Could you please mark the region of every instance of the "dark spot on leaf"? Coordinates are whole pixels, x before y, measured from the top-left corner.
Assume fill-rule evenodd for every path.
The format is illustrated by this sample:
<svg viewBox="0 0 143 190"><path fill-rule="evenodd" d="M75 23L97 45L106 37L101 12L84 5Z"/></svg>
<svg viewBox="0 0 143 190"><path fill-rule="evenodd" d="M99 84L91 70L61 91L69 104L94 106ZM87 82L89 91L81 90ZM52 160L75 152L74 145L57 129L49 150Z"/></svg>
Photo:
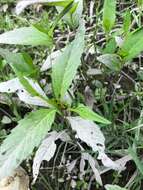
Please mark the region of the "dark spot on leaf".
<svg viewBox="0 0 143 190"><path fill-rule="evenodd" d="M103 145L99 143L97 143L97 146L103 147Z"/></svg>
<svg viewBox="0 0 143 190"><path fill-rule="evenodd" d="M2 152L2 155L5 155L6 153L6 151Z"/></svg>

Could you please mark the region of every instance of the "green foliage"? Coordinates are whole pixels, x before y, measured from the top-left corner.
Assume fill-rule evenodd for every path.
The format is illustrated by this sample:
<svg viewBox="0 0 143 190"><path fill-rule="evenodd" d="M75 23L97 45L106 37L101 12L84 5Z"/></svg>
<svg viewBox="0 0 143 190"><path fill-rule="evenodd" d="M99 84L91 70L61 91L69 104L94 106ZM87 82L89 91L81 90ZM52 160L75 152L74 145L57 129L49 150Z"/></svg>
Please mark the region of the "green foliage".
<svg viewBox="0 0 143 190"><path fill-rule="evenodd" d="M131 14L129 10L127 10L124 15L123 18L124 16L123 26L123 30L125 34L128 34L130 30L131 22Z"/></svg>
<svg viewBox="0 0 143 190"><path fill-rule="evenodd" d="M59 6L66 7L69 3L73 2L73 0L69 0L57 1L55 0L55 2L48 2L48 5L53 6Z"/></svg>
<svg viewBox="0 0 143 190"><path fill-rule="evenodd" d="M103 55L102 55L98 57L98 61L102 63L107 67L113 71L120 71L122 64L119 56L115 54L105 54Z"/></svg>
<svg viewBox="0 0 143 190"><path fill-rule="evenodd" d="M33 26L29 27L24 27L17 29L15 29L11 31L6 32L0 35L0 44L9 44L26 45L30 45L34 46L41 45L48 46L48 47L52 45L52 37L46 33L45 33L37 28Z"/></svg>
<svg viewBox="0 0 143 190"><path fill-rule="evenodd" d="M76 0L76 2L75 0L72 8L69 12L70 13L68 13L63 17L63 21L64 19L68 25L70 25L71 28L75 28L79 25L81 17L82 17L83 7L83 0ZM62 9L61 7L57 7L57 9L60 13Z"/></svg>
<svg viewBox="0 0 143 190"><path fill-rule="evenodd" d="M25 88L27 91L28 92L33 96L40 96L38 92L36 91L25 77L20 76L19 78L21 83Z"/></svg>
<svg viewBox="0 0 143 190"><path fill-rule="evenodd" d="M101 189L100 185L107 183L104 172L109 171L110 182L118 185L105 185L106 190L128 190L119 186L124 186L134 190L140 190L143 171L143 166L140 153L142 152L142 115L140 113L143 108L142 90L143 84L142 70L143 31L140 27L142 23L142 1L124 1L120 3L118 0L91 1L75 0L43 0L38 4L39 0L19 1L16 7L16 14L13 14L14 5L11 0L5 0L0 8L1 35L0 33L0 80L4 82L0 83L0 101L0 119L1 123L0 138L2 145L0 148L0 178L7 176L26 159L33 155L40 144L40 152L36 159L34 176L36 181L42 160L48 161L54 156L56 145L63 152L57 150L54 164L57 165L62 157L65 161L66 172L59 172L59 167L51 168L52 171L44 172L40 173L40 177L37 183L38 188L32 186L31 189L64 189L66 190L71 188L71 181L66 180L69 167L66 159L70 158L72 169L68 174L73 180L73 174L77 177L75 181L72 180L75 189L89 189L93 184L96 189ZM134 171L133 178L124 167L128 161L132 164ZM94 184L89 182L92 175L89 165L92 169L94 174L95 180ZM47 70L40 69L42 62L48 65ZM20 120L27 112L31 112L24 119ZM24 45L22 46L7 46L7 44ZM132 144L135 149L127 148ZM128 179L122 177L128 173ZM71 130L77 132L75 137ZM116 170L120 172L112 172L111 169ZM66 142L65 149L62 145ZM19 124L14 128L18 120ZM28 161L31 170L31 162ZM123 178L122 185L119 183ZM46 108L39 109L38 106ZM105 183L101 182L103 177ZM54 175L54 180L50 175ZM43 18L43 12L46 13ZM33 61L29 55L32 55ZM88 174L89 178L85 178ZM14 72L11 72L11 67ZM46 139L49 139L48 144Z"/></svg>
<svg viewBox="0 0 143 190"><path fill-rule="evenodd" d="M138 169L143 176L143 162L138 158L137 153L134 149L130 148L129 147L129 151L128 149L129 153L133 159Z"/></svg>
<svg viewBox="0 0 143 190"><path fill-rule="evenodd" d="M54 120L55 114L55 110L52 110L42 109L35 112L32 112L27 116L23 119L19 121L19 123L16 128L13 129L11 133L6 139L1 146L0 151L0 179L11 174L12 171L17 168L22 161L32 154L34 148L38 146L43 138L45 137L47 133L51 128L51 126Z"/></svg>
<svg viewBox="0 0 143 190"><path fill-rule="evenodd" d="M106 46L103 51L104 54L114 54L116 49L116 43L115 38L112 38L109 40L110 41L106 43Z"/></svg>
<svg viewBox="0 0 143 190"><path fill-rule="evenodd" d="M142 28L135 30L136 31L130 33L126 36L120 51L119 50L119 54L123 57L123 59L126 61L130 60L138 55L143 49L143 28Z"/></svg>
<svg viewBox="0 0 143 190"><path fill-rule="evenodd" d="M72 12L71 12L75 6L74 1L73 0L71 1L68 2L70 3L66 4L68 5L63 8L62 9L61 11L54 22L53 22L52 26L52 30L54 30L54 29L58 23L59 21L60 19L61 21L61 17L62 19L65 15L66 17L66 14L70 14L71 16Z"/></svg>
<svg viewBox="0 0 143 190"><path fill-rule="evenodd" d="M83 52L84 48L84 40L85 30L84 23L82 22L79 28L74 41L67 45L67 46L62 54L57 60L52 69L52 81L54 93L57 99L62 99L71 84L73 79L74 79L77 69L81 62L81 56Z"/></svg>
<svg viewBox="0 0 143 190"><path fill-rule="evenodd" d="M43 91L42 93L40 89L41 94L40 92L39 94L39 89L36 84L36 81L32 81L35 82L35 89L34 86L33 87L31 83L30 85L30 80L27 80L29 79L21 76L19 76L19 79L21 83L24 87L27 92L32 96L35 97L39 97L48 103L50 107L52 106L53 107L54 106L55 108L55 104L46 97L44 93L43 95Z"/></svg>
<svg viewBox="0 0 143 190"><path fill-rule="evenodd" d="M103 25L105 32L108 32L106 33L110 32L114 25L116 17L116 0L104 0L103 16Z"/></svg>
<svg viewBox="0 0 143 190"><path fill-rule="evenodd" d="M37 74L37 69L35 65L33 63L32 58L28 55L30 54L24 53L13 53L9 51L6 49L4 49L0 48L0 54L7 62L12 68L16 74L16 75L21 76L36 76Z"/></svg>
<svg viewBox="0 0 143 190"><path fill-rule="evenodd" d="M106 190L128 190L126 188L122 188L116 185L107 185L105 186Z"/></svg>
<svg viewBox="0 0 143 190"><path fill-rule="evenodd" d="M79 114L81 117L85 119L94 121L105 124L110 124L112 123L103 117L94 112L89 108L88 107L83 105L84 104L79 104L78 107L74 108L76 109L71 109L71 111L72 111Z"/></svg>
<svg viewBox="0 0 143 190"><path fill-rule="evenodd" d="M138 6L142 6L143 4L143 0L136 0L138 5Z"/></svg>

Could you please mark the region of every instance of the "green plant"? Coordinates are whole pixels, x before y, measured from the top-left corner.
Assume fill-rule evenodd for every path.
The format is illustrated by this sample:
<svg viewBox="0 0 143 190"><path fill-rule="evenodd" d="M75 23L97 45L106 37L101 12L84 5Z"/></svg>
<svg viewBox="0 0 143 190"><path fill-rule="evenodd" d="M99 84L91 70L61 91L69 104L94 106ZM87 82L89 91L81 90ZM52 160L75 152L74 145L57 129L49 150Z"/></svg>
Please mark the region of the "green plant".
<svg viewBox="0 0 143 190"><path fill-rule="evenodd" d="M26 103L35 105L45 107L45 109L41 108L37 108L37 111L33 111L30 113L23 119L18 122L19 124L12 130L10 135L5 139L1 147L0 152L0 179L8 175L21 164L24 159L28 158L32 153L35 147L38 147L41 142L46 136L51 129L52 124L53 124L57 114L61 117L65 118L73 112L79 114L83 118L87 120L95 121L107 125L111 123L108 120L94 112L89 108L83 105L78 105L73 108L64 98L67 93L69 97L68 90L76 74L78 68L81 63L81 58L84 50L84 46L85 30L84 21L81 21L76 35L74 41L70 42L65 48L62 54L61 54L52 68L52 85L53 91L52 98L48 98L36 80L37 75L38 71L36 67L33 63L29 55L25 53L12 53L5 49L0 48L0 54L8 63L11 67L15 73L17 78L4 82L0 83L0 91L10 93L17 93L20 99ZM50 47L52 43L52 36L51 31L54 29L52 24L50 32L47 33L44 29L35 26L17 29L0 35L0 43L10 44L31 45L45 45L48 47ZM67 6L71 8L71 3L66 6L64 13L66 9L67 11Z"/></svg>
<svg viewBox="0 0 143 190"><path fill-rule="evenodd" d="M107 185L104 187L108 190L127 190L124 188L122 188L116 185Z"/></svg>
<svg viewBox="0 0 143 190"><path fill-rule="evenodd" d="M25 162L22 162L27 159L29 172L33 171L33 182L36 183L31 189L39 188L40 182L45 189L61 189L66 190L70 188L83 189L92 189L92 186L97 189L102 189L103 184L102 177L107 184L107 182L114 185L106 185L105 189L126 189L119 186L135 190L140 190L143 170L142 167L142 160L139 158L142 151L142 87L142 53L143 48L142 41L142 1L123 1L120 3L116 0L109 1L65 0L67 1L55 0L21 0L16 7L16 11L17 15L2 10L2 34L0 34L0 67L1 77L0 90L1 94L0 99L1 104L0 113L1 124L0 137L2 144L0 150L0 178L7 176L21 164L25 167ZM48 169L46 170L41 167L45 159L48 163ZM12 1L6 8L9 10L14 9ZM3 107L3 97L6 104L9 107ZM109 175L104 174L110 170L114 170L108 173ZM126 163L129 162L130 170ZM23 10L28 7L27 12ZM41 62L45 63L41 67ZM123 177L128 173L126 178ZM106 155L110 155L111 159Z"/></svg>

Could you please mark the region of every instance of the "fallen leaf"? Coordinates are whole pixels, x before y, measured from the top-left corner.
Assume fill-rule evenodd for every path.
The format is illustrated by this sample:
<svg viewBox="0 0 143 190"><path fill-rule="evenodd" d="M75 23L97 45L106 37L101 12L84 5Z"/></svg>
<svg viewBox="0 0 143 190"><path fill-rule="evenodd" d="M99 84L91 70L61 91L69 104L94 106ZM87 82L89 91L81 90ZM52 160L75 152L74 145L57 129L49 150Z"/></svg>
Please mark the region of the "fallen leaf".
<svg viewBox="0 0 143 190"><path fill-rule="evenodd" d="M2 82L0 84L0 92L13 93L17 93L18 96L20 100L26 103L31 105L35 105L39 106L48 107L50 106L45 100L38 96L33 96L28 92L27 92L25 88L21 83L18 78L15 78L8 81L4 82ZM41 96L45 98L46 98L46 94L45 93L41 88L38 83L34 81L31 79L25 77L25 78L34 90Z"/></svg>
<svg viewBox="0 0 143 190"><path fill-rule="evenodd" d="M70 138L66 133L65 131L62 131L58 133L59 132L54 131L50 133L48 133L47 137L42 143L38 149L34 158L33 165L33 182L34 184L38 176L40 168L42 161L44 161L44 160L48 162L48 160L49 162L54 155L56 150L57 145L56 147L55 141L58 139L60 139L65 142L65 141L69 141L70 139Z"/></svg>
<svg viewBox="0 0 143 190"><path fill-rule="evenodd" d="M102 163L105 167L110 168L114 170L121 171L119 170L123 170L122 166L121 166L117 163L111 160L104 152L100 152L98 158L98 159L102 161Z"/></svg>
<svg viewBox="0 0 143 190"><path fill-rule="evenodd" d="M94 159L91 155L87 153L83 153L82 156L84 159L85 160L87 160L88 161L90 166L91 166L93 173L94 171L94 176L97 182L102 186L103 185L99 170L96 168L96 164L97 165L95 160Z"/></svg>
<svg viewBox="0 0 143 190"><path fill-rule="evenodd" d="M93 151L98 152L98 157L97 159L102 161L102 164L106 167L115 170L120 171L124 170L124 166L121 164L115 161L112 161L105 153L105 138L99 126L93 122L88 120L83 119L79 117L70 117L66 118L68 119L70 123L73 130L76 131L76 138L78 138L82 140L84 142L89 146L91 147Z"/></svg>
<svg viewBox="0 0 143 190"><path fill-rule="evenodd" d="M47 160L45 161L50 161L50 160L54 155L56 150L56 146L55 141L57 137L58 133L57 132L53 132L48 135L48 136L42 143L38 149L34 158L33 165L33 178L34 178L33 182L34 184L38 176L41 163L43 162L41 161Z"/></svg>
<svg viewBox="0 0 143 190"><path fill-rule="evenodd" d="M24 169L20 167L18 168L11 174L12 175L5 178L0 181L0 190L29 190L29 178Z"/></svg>
<svg viewBox="0 0 143 190"><path fill-rule="evenodd" d="M89 86L86 86L84 93L85 95L85 102L88 107L92 109L95 101L95 98L93 92Z"/></svg>
<svg viewBox="0 0 143 190"><path fill-rule="evenodd" d="M68 119L70 123L73 130L76 131L77 135L75 136L83 141L93 149L93 151L104 151L105 147L105 139L103 133L101 131L99 126L93 122L88 120L83 119L79 117L70 117L66 118Z"/></svg>

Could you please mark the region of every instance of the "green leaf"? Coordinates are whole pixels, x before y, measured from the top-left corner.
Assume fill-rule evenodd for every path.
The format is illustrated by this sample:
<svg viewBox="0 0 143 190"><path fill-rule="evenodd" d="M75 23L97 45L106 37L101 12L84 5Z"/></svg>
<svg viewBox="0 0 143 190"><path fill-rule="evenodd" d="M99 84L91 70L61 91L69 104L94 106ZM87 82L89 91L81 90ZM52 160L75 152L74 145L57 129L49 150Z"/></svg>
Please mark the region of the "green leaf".
<svg viewBox="0 0 143 190"><path fill-rule="evenodd" d="M75 3L74 4L72 8L63 18L63 20L65 20L68 25L69 23L69 26L74 28L78 26L82 16L83 8L83 0L77 0L73 2ZM62 7L57 7L58 12L60 12L64 9Z"/></svg>
<svg viewBox="0 0 143 190"><path fill-rule="evenodd" d="M0 180L4 177L9 176L13 170L17 168L22 162L24 160L29 157L32 153L35 147L38 147L41 142L47 134L47 133L51 128L51 126L54 120L56 110L48 109L50 110L44 109L42 109L35 112L32 112L27 116L23 119L19 121L19 123L16 128L13 129L11 133L4 141L1 147L0 148Z"/></svg>
<svg viewBox="0 0 143 190"><path fill-rule="evenodd" d="M39 97L45 101L50 105L48 106L57 107L56 103L53 101L47 98L47 97L36 81L32 80L34 81L32 83L30 79L29 81L28 78L20 76L19 78L20 82L28 93L34 97L37 97L35 96Z"/></svg>
<svg viewBox="0 0 143 190"><path fill-rule="evenodd" d="M107 44L106 45L106 46L103 51L104 54L111 54L115 53L116 47L117 47L116 43L115 38L111 38Z"/></svg>
<svg viewBox="0 0 143 190"><path fill-rule="evenodd" d="M38 88L36 91L37 84L36 86L36 80L35 83L35 89L30 82L31 81L27 79L29 78L21 77L23 76L19 77L20 82L28 93L34 97L37 97L35 96L39 97L44 100L47 101L48 104L50 101L46 96L44 93L45 92L39 93L41 90L38 92Z"/></svg>
<svg viewBox="0 0 143 190"><path fill-rule="evenodd" d="M111 30L114 25L116 17L116 0L104 0L103 16L103 26L106 33L107 31L107 33L111 31Z"/></svg>
<svg viewBox="0 0 143 190"><path fill-rule="evenodd" d="M75 39L72 43L68 44L61 56L57 59L55 64L53 65L52 70L52 83L54 92L57 99L62 98L64 98L63 97L71 84L76 74L77 69L81 62L81 56L83 52L84 48L84 40L85 28L84 23L81 23L81 24L77 32Z"/></svg>
<svg viewBox="0 0 143 190"><path fill-rule="evenodd" d="M60 1L62 0L58 1L60 0L40 0L40 3L39 0L30 0L24 1L26 0L22 0L18 2L16 6L16 14L18 14L18 15L28 6L35 4L41 3L46 4L50 6L60 6L65 7L72 1L74 0L66 0Z"/></svg>
<svg viewBox="0 0 143 190"><path fill-rule="evenodd" d="M65 15L72 10L74 3L74 1L72 1L68 4L67 5L63 10L62 8L62 10L59 14L55 20L52 25L52 30L54 30L54 29L58 23L61 18L65 16L63 15Z"/></svg>
<svg viewBox="0 0 143 190"><path fill-rule="evenodd" d="M47 34L43 32L37 28L33 26L29 27L24 27L17 29L15 29L11 31L6 32L0 35L0 43L3 44L9 44L26 45L30 45L35 46L40 45L51 46L52 44L52 37Z"/></svg>
<svg viewBox="0 0 143 190"><path fill-rule="evenodd" d="M99 56L97 59L98 61L102 63L111 70L114 71L120 71L122 65L121 60L120 60L118 55L114 54L106 54Z"/></svg>
<svg viewBox="0 0 143 190"><path fill-rule="evenodd" d="M126 37L124 40L123 44L119 52L119 53L124 59L126 61L130 60L135 57L142 51L143 51L143 28L139 28L141 29L138 29L133 32L132 32L127 36Z"/></svg>
<svg viewBox="0 0 143 190"><path fill-rule="evenodd" d="M123 28L124 33L127 34L128 34L130 30L131 20L131 14L129 10L127 10L124 15Z"/></svg>
<svg viewBox="0 0 143 190"><path fill-rule="evenodd" d="M74 0L64 0L62 1L48 2L47 4L50 6L58 6L65 7Z"/></svg>
<svg viewBox="0 0 143 190"><path fill-rule="evenodd" d="M30 83L26 78L21 76L20 78L19 76L20 83L23 85L27 92L33 96L37 96L42 97L40 96L44 97L38 93L39 92L35 90L37 89L34 89L32 85Z"/></svg>
<svg viewBox="0 0 143 190"><path fill-rule="evenodd" d="M136 0L139 7L140 5L142 8L143 4L143 0Z"/></svg>
<svg viewBox="0 0 143 190"><path fill-rule="evenodd" d="M131 148L128 149L130 155L135 163L138 169L143 176L143 163L138 157L136 151Z"/></svg>
<svg viewBox="0 0 143 190"><path fill-rule="evenodd" d="M71 111L72 111L79 114L83 119L91 120L94 121L105 124L110 124L112 123L103 117L94 112L88 107L83 105L84 104L79 104L77 108L73 109L72 107Z"/></svg>
<svg viewBox="0 0 143 190"><path fill-rule="evenodd" d="M1 58L0 59L0 70L2 71L6 65L7 64L6 61Z"/></svg>
<svg viewBox="0 0 143 190"><path fill-rule="evenodd" d="M126 188L122 188L116 185L105 185L106 190L128 190Z"/></svg>
<svg viewBox="0 0 143 190"><path fill-rule="evenodd" d="M33 62L30 56L28 55L30 54L24 53L14 53L10 52L6 49L4 49L0 48L0 54L8 63L12 68L18 77L19 75L22 76L33 76L37 75L37 70L36 66L34 66Z"/></svg>

